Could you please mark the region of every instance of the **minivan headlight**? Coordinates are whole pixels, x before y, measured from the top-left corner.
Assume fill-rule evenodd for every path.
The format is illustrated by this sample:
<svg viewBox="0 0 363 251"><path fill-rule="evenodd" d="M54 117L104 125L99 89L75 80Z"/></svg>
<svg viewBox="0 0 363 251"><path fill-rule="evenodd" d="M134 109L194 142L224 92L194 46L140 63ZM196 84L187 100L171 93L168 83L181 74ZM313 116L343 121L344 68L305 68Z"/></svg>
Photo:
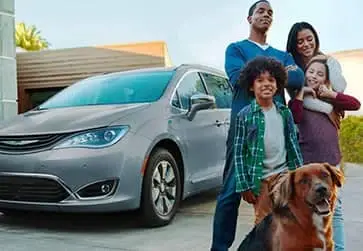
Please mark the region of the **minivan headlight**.
<svg viewBox="0 0 363 251"><path fill-rule="evenodd" d="M99 129L92 130L72 135L64 140L54 147L54 149L67 148L75 147L94 148L102 148L110 146L117 142L126 134L128 130L128 126L118 126L116 127L111 127Z"/></svg>

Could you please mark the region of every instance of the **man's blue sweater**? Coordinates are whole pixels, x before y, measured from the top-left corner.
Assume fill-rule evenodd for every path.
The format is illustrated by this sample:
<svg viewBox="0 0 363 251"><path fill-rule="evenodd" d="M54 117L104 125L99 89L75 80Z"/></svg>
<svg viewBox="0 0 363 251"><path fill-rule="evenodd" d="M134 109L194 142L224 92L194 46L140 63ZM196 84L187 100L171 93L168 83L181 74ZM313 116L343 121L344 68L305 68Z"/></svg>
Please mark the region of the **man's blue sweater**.
<svg viewBox="0 0 363 251"><path fill-rule="evenodd" d="M251 99L248 95L246 89L241 88L239 84L239 78L241 69L245 66L247 62L258 56L267 56L272 57L280 61L285 67L291 65L296 66L292 56L289 53L281 51L270 46L265 50L253 42L247 39L238 42L232 43L226 48L225 65L225 70L230 81L234 88L231 116L231 122L232 124L238 112L244 107L250 103ZM304 83L304 72L299 68L288 71L288 82L286 88L293 89L300 89ZM285 104L284 92L276 95L276 99Z"/></svg>

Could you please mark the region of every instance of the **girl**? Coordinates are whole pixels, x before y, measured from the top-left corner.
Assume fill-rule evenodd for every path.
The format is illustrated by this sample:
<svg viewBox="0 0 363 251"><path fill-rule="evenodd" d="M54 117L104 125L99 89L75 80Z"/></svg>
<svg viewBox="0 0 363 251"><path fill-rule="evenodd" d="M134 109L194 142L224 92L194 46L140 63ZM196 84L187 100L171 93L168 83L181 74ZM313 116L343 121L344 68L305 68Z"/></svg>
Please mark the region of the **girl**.
<svg viewBox="0 0 363 251"><path fill-rule="evenodd" d="M325 113L310 110L304 107L305 95L313 96L331 104L334 110L338 113L349 110L358 110L360 107L360 102L354 97L334 91L330 79L329 69L326 58L319 57L313 59L306 65L305 76L305 87L298 93L294 99L290 101L289 106L293 114L295 123L298 125L299 133L299 142L303 157L304 164L316 162L327 162L332 165L339 167L341 156L339 145L338 131L331 121ZM334 239L336 251L344 250L344 230L342 206L341 198L339 193L337 203L333 218Z"/></svg>

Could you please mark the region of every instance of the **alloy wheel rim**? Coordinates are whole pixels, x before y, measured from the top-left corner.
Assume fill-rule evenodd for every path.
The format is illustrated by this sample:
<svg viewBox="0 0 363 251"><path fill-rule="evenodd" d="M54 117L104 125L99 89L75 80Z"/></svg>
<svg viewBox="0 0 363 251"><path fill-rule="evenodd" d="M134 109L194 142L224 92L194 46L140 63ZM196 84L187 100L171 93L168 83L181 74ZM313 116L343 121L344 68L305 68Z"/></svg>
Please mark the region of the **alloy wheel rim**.
<svg viewBox="0 0 363 251"><path fill-rule="evenodd" d="M159 215L165 216L169 214L172 210L175 204L176 196L176 179L174 171L172 167L171 163L165 160L161 160L157 165L153 173L152 180L152 198L154 207Z"/></svg>

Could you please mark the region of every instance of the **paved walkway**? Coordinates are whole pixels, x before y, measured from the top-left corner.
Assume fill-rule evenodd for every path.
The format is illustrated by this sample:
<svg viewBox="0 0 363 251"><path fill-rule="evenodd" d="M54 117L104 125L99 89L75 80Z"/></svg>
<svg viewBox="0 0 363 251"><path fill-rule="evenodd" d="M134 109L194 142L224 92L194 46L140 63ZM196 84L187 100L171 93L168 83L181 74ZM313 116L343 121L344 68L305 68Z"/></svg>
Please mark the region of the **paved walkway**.
<svg viewBox="0 0 363 251"><path fill-rule="evenodd" d="M173 223L166 227L154 229L141 229L137 224L137 216L132 214L89 216L30 215L19 219L0 216L0 242L2 251L90 251L118 250L123 251L198 251L209 250L211 235L211 226L214 212L216 192L209 192L185 201ZM347 251L358 251L363 250L363 167L359 166L349 165L347 172L347 182L344 187L343 191L345 211L347 244ZM240 241L252 226L252 208L243 202L241 206L236 241L231 250L235 250Z"/></svg>
<svg viewBox="0 0 363 251"><path fill-rule="evenodd" d="M363 250L363 170L363 166L352 164L348 164L346 168L346 183L342 189L343 195L343 204L345 217L347 245L346 250L350 251ZM187 215L200 215L209 216L211 224L215 206L215 193L211 192L201 196L198 196L187 201L183 204L183 208L181 209L181 213ZM253 208L246 203L241 203L236 238L236 243L232 246L231 250L235 250L239 240L249 231L253 224ZM204 247L203 243L203 251L208 249L208 245ZM210 236L203 237L209 241L210 241ZM211 226L208 226L210 230L211 232ZM201 202L203 203L197 203L197 201Z"/></svg>

